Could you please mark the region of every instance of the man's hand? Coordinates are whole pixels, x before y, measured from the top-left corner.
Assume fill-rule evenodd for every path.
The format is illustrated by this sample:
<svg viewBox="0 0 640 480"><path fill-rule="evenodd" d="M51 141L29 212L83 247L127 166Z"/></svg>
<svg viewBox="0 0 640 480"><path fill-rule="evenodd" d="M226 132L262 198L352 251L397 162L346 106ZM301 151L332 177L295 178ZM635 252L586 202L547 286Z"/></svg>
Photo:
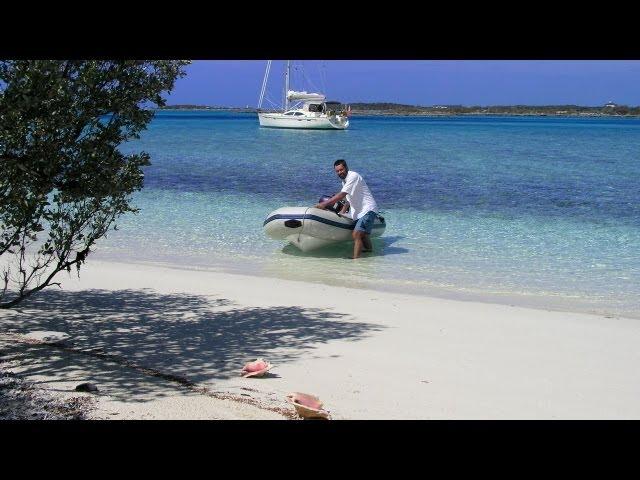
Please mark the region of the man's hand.
<svg viewBox="0 0 640 480"><path fill-rule="evenodd" d="M314 208L322 209L326 209L327 207L332 205L339 201L343 200L347 195L345 192L339 192L339 193L335 195L328 200L319 203L314 206Z"/></svg>
<svg viewBox="0 0 640 480"><path fill-rule="evenodd" d="M345 201L340 210L339 214L346 214L350 209L350 205L348 201Z"/></svg>

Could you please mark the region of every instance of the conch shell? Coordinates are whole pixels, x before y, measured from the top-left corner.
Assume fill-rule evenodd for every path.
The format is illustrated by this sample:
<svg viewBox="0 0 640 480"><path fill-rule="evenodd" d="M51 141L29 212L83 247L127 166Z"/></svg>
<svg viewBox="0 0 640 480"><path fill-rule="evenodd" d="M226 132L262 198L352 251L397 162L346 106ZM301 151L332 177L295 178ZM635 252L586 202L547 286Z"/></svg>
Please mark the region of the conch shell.
<svg viewBox="0 0 640 480"><path fill-rule="evenodd" d="M259 357L257 360L248 363L243 367L242 372L242 377L260 377L264 375L268 370L272 368L271 364Z"/></svg>
<svg viewBox="0 0 640 480"><path fill-rule="evenodd" d="M330 419L329 412L322 409L323 404L319 399L319 398L312 395L298 392L287 394L286 400L293 405L299 416L303 418Z"/></svg>

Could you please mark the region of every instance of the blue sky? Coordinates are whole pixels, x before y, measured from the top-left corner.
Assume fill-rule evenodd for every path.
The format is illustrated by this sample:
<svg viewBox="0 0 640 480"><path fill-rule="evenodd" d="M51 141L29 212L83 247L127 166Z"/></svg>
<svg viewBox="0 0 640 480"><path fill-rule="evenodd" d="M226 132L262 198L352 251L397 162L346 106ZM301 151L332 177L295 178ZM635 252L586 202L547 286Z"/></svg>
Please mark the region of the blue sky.
<svg viewBox="0 0 640 480"><path fill-rule="evenodd" d="M330 99L346 102L388 102L421 105L450 104L473 105L496 105L519 104L537 105L554 104L601 105L611 100L617 103L635 106L640 105L640 61L602 60L486 60L465 61L461 60L323 60L298 61L294 80L304 78L307 83L293 85L297 89L312 91L324 90ZM191 104L244 107L257 105L267 60L195 60L187 69L187 76L177 82L173 92L168 97L168 104ZM284 62L273 60L268 87L268 97L276 104L282 99Z"/></svg>

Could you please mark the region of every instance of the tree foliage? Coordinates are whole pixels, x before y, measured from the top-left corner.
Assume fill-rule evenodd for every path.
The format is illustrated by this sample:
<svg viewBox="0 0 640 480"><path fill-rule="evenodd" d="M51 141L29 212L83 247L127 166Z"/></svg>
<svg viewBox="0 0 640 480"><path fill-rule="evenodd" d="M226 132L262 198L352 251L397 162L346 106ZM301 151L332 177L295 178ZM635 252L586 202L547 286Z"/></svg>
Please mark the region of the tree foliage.
<svg viewBox="0 0 640 480"><path fill-rule="evenodd" d="M49 285L60 285L52 281L58 272L75 268L79 271L97 240L106 235L121 215L138 210L131 205L131 195L143 187L143 167L150 164L149 154L142 152L124 155L117 148L127 140L138 138L154 114L149 105L164 106L163 92L171 91L177 78L183 76L188 61L74 61L21 60L0 62L0 307L10 307Z"/></svg>

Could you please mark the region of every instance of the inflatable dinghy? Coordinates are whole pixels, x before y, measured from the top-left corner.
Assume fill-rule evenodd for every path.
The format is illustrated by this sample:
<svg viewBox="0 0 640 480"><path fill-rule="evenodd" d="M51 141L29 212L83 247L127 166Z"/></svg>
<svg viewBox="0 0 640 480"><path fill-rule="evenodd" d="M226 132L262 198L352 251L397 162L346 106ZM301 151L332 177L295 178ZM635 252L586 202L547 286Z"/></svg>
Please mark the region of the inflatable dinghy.
<svg viewBox="0 0 640 480"><path fill-rule="evenodd" d="M332 244L352 240L352 232L356 222L349 217L341 215L330 209L319 209L312 207L284 207L271 212L264 221L263 225L265 233L271 238L288 241L304 252L311 251ZM378 237L382 235L386 227L385 219L377 214L370 237Z"/></svg>

